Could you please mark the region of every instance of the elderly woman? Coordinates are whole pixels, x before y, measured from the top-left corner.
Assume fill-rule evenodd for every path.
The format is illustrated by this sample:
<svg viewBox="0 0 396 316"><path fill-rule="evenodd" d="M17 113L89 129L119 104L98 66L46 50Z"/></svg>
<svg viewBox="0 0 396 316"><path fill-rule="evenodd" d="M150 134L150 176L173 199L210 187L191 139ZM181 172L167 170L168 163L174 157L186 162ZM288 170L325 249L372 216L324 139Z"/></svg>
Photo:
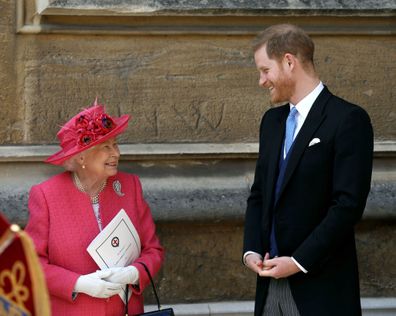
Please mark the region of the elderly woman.
<svg viewBox="0 0 396 316"><path fill-rule="evenodd" d="M127 129L129 115L113 118L104 112L104 107L95 101L93 106L76 115L61 128L57 135L60 141L61 150L48 158L46 162L64 167L66 171L32 187L29 198L30 217L26 230L34 241L46 278L51 300L52 316L93 315L123 315L125 307L119 295L128 286L133 290L128 305L130 315L143 313L143 302L142 291L150 282L143 266L136 262L144 262L153 276L159 270L163 259L163 251L155 232L155 227L149 207L143 197L140 181L136 175L118 172L120 153L115 137ZM120 210L124 209L139 234L141 246L140 257L126 267L99 270L97 265L86 250L89 244Z"/></svg>

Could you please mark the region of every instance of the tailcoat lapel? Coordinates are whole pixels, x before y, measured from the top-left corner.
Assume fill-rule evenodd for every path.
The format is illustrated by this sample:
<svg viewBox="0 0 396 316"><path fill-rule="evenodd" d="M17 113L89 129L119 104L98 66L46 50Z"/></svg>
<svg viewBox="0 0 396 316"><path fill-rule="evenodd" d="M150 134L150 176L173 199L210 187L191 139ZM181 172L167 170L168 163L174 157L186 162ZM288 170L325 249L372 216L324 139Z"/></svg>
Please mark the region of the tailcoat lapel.
<svg viewBox="0 0 396 316"><path fill-rule="evenodd" d="M268 160L268 175L266 180L267 182L266 188L271 192L266 192L268 197L273 197L274 195L275 186L278 174L278 169L279 159L282 149L283 141L285 133L285 127L286 121L289 111L289 103L280 108L277 117L273 121L273 125L271 129L272 134L266 137L266 141L269 141ZM271 199L266 199L267 203L266 207L269 209L271 205Z"/></svg>
<svg viewBox="0 0 396 316"><path fill-rule="evenodd" d="M313 105L299 133L294 141L286 169L283 182L281 186L279 196L281 196L283 191L290 179L299 162L313 135L325 119L326 115L324 112L325 107L329 98L330 98L331 94L326 87L325 87L316 100Z"/></svg>

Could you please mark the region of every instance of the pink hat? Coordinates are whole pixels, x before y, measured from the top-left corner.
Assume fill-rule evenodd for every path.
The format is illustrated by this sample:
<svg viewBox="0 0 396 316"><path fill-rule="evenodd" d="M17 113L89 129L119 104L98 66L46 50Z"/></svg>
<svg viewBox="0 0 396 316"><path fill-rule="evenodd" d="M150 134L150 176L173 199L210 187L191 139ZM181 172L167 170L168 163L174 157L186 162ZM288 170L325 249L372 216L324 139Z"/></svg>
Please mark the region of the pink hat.
<svg viewBox="0 0 396 316"><path fill-rule="evenodd" d="M67 122L60 130L57 134L62 149L46 159L45 162L57 165L62 165L66 160L74 155L105 141L123 132L127 128L130 115L123 115L118 118L113 118L104 112L104 106L97 103L97 98L90 108L85 109Z"/></svg>

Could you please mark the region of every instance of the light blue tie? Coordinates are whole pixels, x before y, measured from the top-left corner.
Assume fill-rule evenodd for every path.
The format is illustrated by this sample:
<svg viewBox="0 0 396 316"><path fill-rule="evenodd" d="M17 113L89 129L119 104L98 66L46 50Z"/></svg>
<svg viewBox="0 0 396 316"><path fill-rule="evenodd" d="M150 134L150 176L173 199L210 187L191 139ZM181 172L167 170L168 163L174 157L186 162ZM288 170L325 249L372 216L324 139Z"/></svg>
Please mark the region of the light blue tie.
<svg viewBox="0 0 396 316"><path fill-rule="evenodd" d="M297 123L296 120L296 115L298 112L295 106L294 105L291 109L289 114L287 118L286 125L285 145L285 152L287 156L287 154L293 142L293 138Z"/></svg>

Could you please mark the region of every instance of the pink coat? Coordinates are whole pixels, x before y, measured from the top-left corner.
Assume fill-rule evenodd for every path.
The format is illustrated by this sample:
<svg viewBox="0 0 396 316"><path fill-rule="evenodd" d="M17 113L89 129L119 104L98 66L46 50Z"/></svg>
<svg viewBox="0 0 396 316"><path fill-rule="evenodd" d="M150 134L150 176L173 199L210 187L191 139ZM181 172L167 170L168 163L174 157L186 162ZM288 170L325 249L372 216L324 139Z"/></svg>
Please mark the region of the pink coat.
<svg viewBox="0 0 396 316"><path fill-rule="evenodd" d="M123 315L124 307L120 297L116 295L108 299L99 299L80 293L73 302L72 294L75 283L80 275L94 272L99 268L85 249L99 232L98 226L89 197L76 188L69 172L63 172L38 185L33 186L30 192L29 201L30 218L26 230L34 241L46 278L51 300L52 315L57 316L119 316ZM149 207L143 197L140 181L137 176L119 172L116 176L108 178L107 185L100 195L100 212L104 228L118 212L122 208L126 211L137 230L141 240L141 256L137 261L145 262L153 276L157 273L163 260L164 252L155 233L155 227ZM143 312L143 301L142 292L149 283L149 279L141 264L133 264L139 271L140 279L139 290L134 289L132 297L129 302L129 313L134 315ZM122 196L118 195L112 187L115 180L120 180Z"/></svg>

